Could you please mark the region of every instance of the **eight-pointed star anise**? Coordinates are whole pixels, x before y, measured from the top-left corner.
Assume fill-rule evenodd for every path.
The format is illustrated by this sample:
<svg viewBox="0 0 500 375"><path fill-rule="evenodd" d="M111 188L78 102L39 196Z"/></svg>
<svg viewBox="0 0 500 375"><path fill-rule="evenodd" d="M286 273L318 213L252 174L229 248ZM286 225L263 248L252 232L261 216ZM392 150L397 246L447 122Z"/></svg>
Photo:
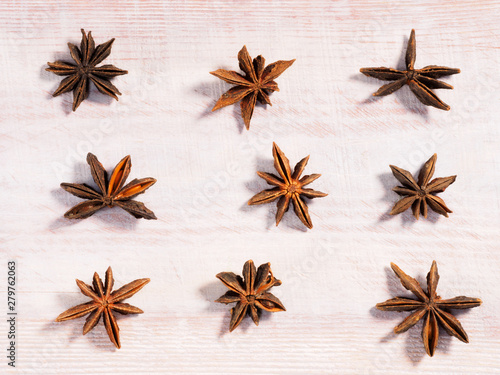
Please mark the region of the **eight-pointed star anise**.
<svg viewBox="0 0 500 375"><path fill-rule="evenodd" d="M114 38L96 47L90 31L86 36L84 29L81 29L82 37L80 49L72 43L68 43L71 56L75 64L62 61L57 61L53 63L46 63L50 66L46 70L61 76L69 76L62 80L59 87L53 94L54 97L73 90L73 112L77 109L81 102L87 98L89 93L89 84L91 80L101 93L112 97L118 101L117 95L122 95L119 91L109 80L109 78L129 73L125 70L122 70L112 65L103 65L97 68L97 65L107 58L110 54Z"/></svg>
<svg viewBox="0 0 500 375"><path fill-rule="evenodd" d="M221 96L212 110L213 111L235 103L241 100L241 114L248 131L250 126L250 122L257 99L261 104L271 104L268 92L279 91L278 86L274 79L278 78L286 69L292 65L295 60L285 61L280 60L265 67L265 59L260 55L252 60L245 46L238 52L239 67L246 74L244 76L234 71L230 71L222 69L209 73L231 84L236 85Z"/></svg>
<svg viewBox="0 0 500 375"><path fill-rule="evenodd" d="M247 314L251 317L255 324L258 325L262 309L271 312L285 311L285 308L279 299L267 291L273 287L281 285L281 281L274 277L270 267L270 263L266 263L259 266L257 270L252 260L248 260L244 265L243 270L243 278L231 272L222 272L216 275L229 290L215 302L223 303L227 304L237 302L236 306L231 309L230 331L233 331L241 322Z"/></svg>
<svg viewBox="0 0 500 375"><path fill-rule="evenodd" d="M292 174L289 161L277 145L273 141L273 149L274 165L280 176L264 172L257 172L258 175L276 188L265 190L257 194L249 200L248 205L257 205L271 202L279 198L277 204L276 221L276 225L279 224L284 214L289 208L290 201L293 201L294 210L296 214L305 226L311 229L313 227L311 219L309 215L307 205L301 197L302 196L310 199L314 198L327 196L328 194L303 187L313 182L322 175L320 174L313 174L300 177L309 160L309 156L305 157L296 165Z"/></svg>
<svg viewBox="0 0 500 375"><path fill-rule="evenodd" d="M87 161L90 166L92 176L100 191L99 192L84 184L61 183L61 187L68 192L76 196L87 200L75 206L64 214L65 217L71 219L83 219L92 215L100 209L106 206L110 207L117 206L125 210L136 218L156 219L155 214L142 203L131 199L143 193L156 182L156 179L150 178L134 179L125 186L123 186L130 172L131 166L131 160L130 156L126 156L117 164L108 180L106 171L95 155L88 153L87 157Z"/></svg>
<svg viewBox="0 0 500 375"><path fill-rule="evenodd" d="M406 70L404 71L383 67L360 68L360 72L367 76L373 77L378 79L392 82L381 87L373 96L383 96L388 95L396 91L407 83L419 101L426 105L435 107L444 110L448 110L451 108L436 96L430 89L453 89L453 86L437 79L442 77L455 74L460 73L460 69L451 68L433 65L427 66L421 69L415 69L414 65L416 57L416 52L415 31L412 30L408 42L406 54Z"/></svg>
<svg viewBox="0 0 500 375"><path fill-rule="evenodd" d="M420 213L427 219L427 205L434 211L448 218L448 213L452 213L443 200L434 194L444 192L446 188L455 181L456 176L452 176L443 178L436 178L430 181L434 173L437 156L435 153L424 165L420 171L417 182L416 182L409 171L390 165L392 172L395 177L402 185L392 189L402 197L394 206L389 214L394 215L404 212L411 206L414 216L418 221Z"/></svg>
<svg viewBox="0 0 500 375"><path fill-rule="evenodd" d="M142 310L127 303L120 302L131 297L144 287L151 280L148 278L139 279L131 282L112 292L114 281L111 266L106 270L105 282L104 286L98 274L94 272L93 282L93 286L88 285L82 281L77 279L76 282L81 291L85 296L90 297L92 301L71 308L61 314L56 318L56 322L64 321L78 318L90 314L87 318L83 328L83 336L97 325L102 315L105 327L110 340L117 348L121 347L120 343L119 330L116 319L112 311L115 311L121 314L142 314Z"/></svg>
<svg viewBox="0 0 500 375"><path fill-rule="evenodd" d="M439 278L437 264L433 261L430 271L427 276L427 293L422 289L418 281L404 273L397 265L391 262L391 267L400 280L403 286L414 294L419 299L417 300L405 297L397 297L376 305L376 308L383 311L415 311L404 319L399 325L393 329L396 334L404 332L413 326L422 319L424 320L422 335L424 346L426 351L429 356L433 356L438 343L439 331L438 325L441 325L448 334L456 337L463 342L468 343L468 336L460 323L453 315L448 312L448 309L466 309L479 306L482 302L480 299L461 296L449 299L442 299L437 295L436 290Z"/></svg>

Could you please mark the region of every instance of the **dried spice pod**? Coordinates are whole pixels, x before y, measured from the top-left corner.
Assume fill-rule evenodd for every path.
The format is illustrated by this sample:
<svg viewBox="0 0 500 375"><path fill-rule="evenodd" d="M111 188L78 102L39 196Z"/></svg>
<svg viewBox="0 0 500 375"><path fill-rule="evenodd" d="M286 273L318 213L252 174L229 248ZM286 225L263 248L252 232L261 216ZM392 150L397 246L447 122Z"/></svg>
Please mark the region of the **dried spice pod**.
<svg viewBox="0 0 500 375"><path fill-rule="evenodd" d="M85 296L90 297L92 301L71 308L61 314L56 318L56 322L60 322L78 318L90 314L87 318L83 328L83 336L97 325L102 315L104 324L110 340L117 348L121 348L119 330L113 311L126 315L129 314L142 314L142 310L127 303L120 303L124 300L131 297L143 288L151 280L148 278L139 279L131 282L112 292L114 281L111 266L106 271L104 286L98 274L94 273L92 286L85 283L77 279L76 282L81 291Z"/></svg>
<svg viewBox="0 0 500 375"><path fill-rule="evenodd" d="M415 311L405 318L399 325L393 329L396 334L401 333L406 331L423 319L424 323L422 333L422 337L425 349L429 356L433 356L438 343L439 333L439 324L449 335L454 336L465 343L469 342L468 337L460 322L447 310L452 309L467 309L476 307L481 305L482 301L480 299L461 296L449 299L441 299L436 292L439 276L436 261L433 261L430 271L427 276L427 293L423 290L418 281L404 273L397 265L391 262L391 268L398 277L405 288L413 293L417 298L417 300L405 297L398 297L390 299L382 303L377 304L376 308L383 311Z"/></svg>
<svg viewBox="0 0 500 375"><path fill-rule="evenodd" d="M406 70L403 71L391 68L381 67L361 68L360 72L367 76L386 81L393 81L381 87L373 96L386 96L396 91L407 84L419 101L425 105L432 106L444 110L450 110L449 106L437 97L431 90L434 89L453 89L453 86L437 79L442 77L460 73L460 69L446 67L442 66L430 65L420 69L415 69L414 66L416 58L416 50L415 31L412 29L408 42L406 54Z"/></svg>
<svg viewBox="0 0 500 375"><path fill-rule="evenodd" d="M156 219L156 215L141 202L131 200L138 195L143 193L157 181L153 178L134 179L124 186L126 180L130 172L131 166L131 160L130 156L124 157L115 167L109 179L106 171L95 155L88 153L87 157L87 161L90 166L92 176L99 189L99 192L90 187L85 184L61 183L62 188L73 195L88 200L75 206L64 214L67 219L83 219L89 217L102 208L106 206L111 207L117 206L125 210L136 218Z"/></svg>
<svg viewBox="0 0 500 375"><path fill-rule="evenodd" d="M301 179L300 177L308 162L309 156L302 159L295 167L292 174L289 161L277 145L273 141L273 150L274 166L280 176L264 172L257 172L258 175L271 185L276 186L275 188L265 190L257 194L249 200L248 205L256 205L273 202L277 199L276 227L279 224L284 214L288 209L291 201L293 204L295 213L304 225L311 229L313 225L309 214L307 205L302 197L305 197L310 199L327 196L328 194L304 187L319 178L321 174L304 175Z"/></svg>
<svg viewBox="0 0 500 375"><path fill-rule="evenodd" d="M230 333L236 328L247 314L251 317L255 324L258 325L262 310L272 312L285 311L285 308L279 299L269 292L272 287L281 285L281 281L275 278L271 270L270 263L261 264L257 270L252 260L248 260L244 265L242 274L243 278L231 272L221 272L215 276L230 290L214 302L227 304L232 303L236 303L235 307L231 309Z"/></svg>
<svg viewBox="0 0 500 375"><path fill-rule="evenodd" d="M284 61L280 60L265 67L265 59L260 55L252 60L245 45L238 54L239 67L245 74L244 76L237 72L221 69L209 73L235 86L221 96L215 105L212 110L213 111L240 101L241 111L241 115L248 131L250 126L250 122L257 100L261 103L272 105L269 96L269 92L279 91L277 83L274 80L280 76L286 69L292 65L295 60Z"/></svg>
<svg viewBox="0 0 500 375"><path fill-rule="evenodd" d="M436 178L430 181L434 173L437 154L434 154L424 165L421 169L417 181L413 177L410 172L392 165L390 167L394 176L402 185L392 189L402 197L394 206L390 213L392 216L406 211L411 205L414 217L418 220L421 213L427 219L428 206L434 211L448 218L448 213L452 213L443 200L434 194L442 192L456 180L456 176L451 176L443 178Z"/></svg>
<svg viewBox="0 0 500 375"><path fill-rule="evenodd" d="M73 91L73 103L72 110L75 111L83 101L88 97L90 82L93 82L97 89L102 93L118 100L117 95L121 95L120 91L108 80L116 76L127 74L128 72L111 65L107 65L97 66L110 55L114 38L96 47L90 31L87 35L83 29L81 29L82 37L80 48L71 43L67 43L74 63L59 61L52 63L48 62L49 67L45 70L60 76L69 76L62 80L60 85L57 90L53 93L54 97L66 92Z"/></svg>

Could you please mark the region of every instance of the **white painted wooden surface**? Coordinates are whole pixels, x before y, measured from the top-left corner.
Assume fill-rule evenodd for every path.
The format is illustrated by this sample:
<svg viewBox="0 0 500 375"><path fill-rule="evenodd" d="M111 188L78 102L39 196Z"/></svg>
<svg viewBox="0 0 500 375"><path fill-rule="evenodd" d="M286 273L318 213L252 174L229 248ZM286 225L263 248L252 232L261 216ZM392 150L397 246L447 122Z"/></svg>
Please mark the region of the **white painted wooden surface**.
<svg viewBox="0 0 500 375"><path fill-rule="evenodd" d="M19 276L18 370L10 371L1 355L0 373L40 374L239 373L306 374L500 374L500 284L499 146L500 48L499 1L417 1L388 4L383 1L139 1L103 2L39 0L5 1L0 4L0 34L2 69L0 74L1 238L2 265L0 290L5 294L7 259L17 259ZM388 268L391 261L423 282L433 259L437 260L441 276L439 290L443 298L464 295L483 298L484 305L458 315L471 340L467 345L442 333L435 358L426 357L420 338L421 325L397 337L390 332L407 314L377 312L373 305L394 296L407 294ZM123 155L132 154L132 178L154 176L159 181L140 199L159 216L157 221L138 221L119 209L107 209L84 221L70 222L62 218L64 212L79 201L58 187L61 182L92 182L84 157L89 150L97 155L109 171ZM130 73L113 81L123 94L118 103L93 91L76 113L70 113L71 95L50 97L61 79L44 71L46 62L69 57L66 42L80 43L80 27L92 31L97 43L116 37L109 62ZM109 264L113 267L117 286L141 277L151 277L151 283L128 301L146 311L142 316L120 317L122 350L113 349L101 324L86 336L80 336L84 319L53 324L57 314L87 299L76 289L75 277L90 282L94 270L102 275ZM275 140L293 163L308 154L312 155L306 172L324 174L312 187L330 194L309 204L315 229L307 232L290 211L278 228L273 225L275 206L246 207L246 200L267 185L255 175L257 170L272 171L271 145ZM295 64L278 79L281 91L272 95L273 107L256 107L250 131L245 131L236 106L210 113L211 106L229 86L207 73L218 68L237 68L236 54L245 43L253 57L260 53L269 61L296 58ZM417 68L436 63L463 69L448 80L456 89L437 92L453 109L449 112L421 106L407 88L375 102L369 97L382 83L359 74L359 67L399 65L411 27L417 30ZM211 302L226 291L214 275L221 271L239 272L248 258L259 264L269 261L283 285L274 291L288 311L264 316L258 328L248 321L228 335L229 307ZM442 196L454 212L448 220L431 214L429 220L414 221L409 212L394 218L386 215L398 197L390 190L396 183L387 165L394 164L414 172L436 151L438 155L436 176L458 175L457 181ZM5 332L0 337L2 349L7 342Z"/></svg>

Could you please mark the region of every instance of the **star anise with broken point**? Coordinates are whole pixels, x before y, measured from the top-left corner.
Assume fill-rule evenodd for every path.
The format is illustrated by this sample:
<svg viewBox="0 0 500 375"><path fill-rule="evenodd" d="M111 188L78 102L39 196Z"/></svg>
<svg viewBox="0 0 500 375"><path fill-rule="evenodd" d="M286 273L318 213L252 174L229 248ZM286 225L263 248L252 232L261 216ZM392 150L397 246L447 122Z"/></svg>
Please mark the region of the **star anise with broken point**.
<svg viewBox="0 0 500 375"><path fill-rule="evenodd" d="M408 42L406 54L406 70L403 71L390 68L382 67L361 68L360 72L367 76L387 81L394 81L381 87L373 96L383 96L391 94L407 84L420 102L426 105L435 107L444 110L450 110L449 106L437 97L430 89L453 89L453 86L437 79L442 77L455 74L460 73L460 69L451 68L433 65L427 66L421 69L415 69L414 66L416 58L416 52L415 31L412 30Z"/></svg>
<svg viewBox="0 0 500 375"><path fill-rule="evenodd" d="M272 189L265 190L257 194L249 200L248 205L257 205L272 202L277 199L276 226L279 224L284 214L289 208L290 200L293 204L295 213L305 226L311 229L313 225L309 214L307 205L301 196L311 199L314 198L327 196L328 194L303 187L313 182L322 175L320 174L305 175L301 179L300 177L309 160L309 156L305 157L296 165L292 174L289 161L277 145L273 141L273 148L274 166L280 176L264 172L257 172L258 175L271 185L277 186Z"/></svg>
<svg viewBox="0 0 500 375"><path fill-rule="evenodd" d="M441 325L448 334L457 338L465 343L469 342L468 337L460 322L447 310L450 309L467 309L479 306L482 302L480 299L461 296L449 299L442 299L437 295L436 291L439 278L437 264L433 261L430 271L427 276L427 293L422 289L418 281L404 273L397 265L391 262L391 267L400 280L402 285L416 296L417 300L405 297L397 297L376 305L376 308L383 311L415 311L404 319L399 325L393 329L396 334L401 333L406 331L423 319L424 321L422 333L422 337L425 349L429 356L433 356L438 343L439 333L439 329L438 325Z"/></svg>
<svg viewBox="0 0 500 375"><path fill-rule="evenodd" d="M398 194L403 196L394 206L389 214L394 215L405 212L411 205L414 217L418 220L421 213L427 219L428 206L434 211L448 218L448 213L452 213L443 200L434 194L442 192L455 181L456 176L451 176L443 178L436 178L430 181L434 173L437 156L435 153L424 165L421 169L417 181L413 177L410 172L392 165L390 167L394 176L403 186L398 186L392 189Z"/></svg>
<svg viewBox="0 0 500 375"><path fill-rule="evenodd" d="M150 178L134 179L125 186L123 186L130 173L131 165L131 160L130 156L124 157L115 167L109 179L106 171L95 155L88 153L87 157L87 161L90 166L92 176L100 191L99 192L84 184L61 183L61 187L68 192L76 196L88 200L75 206L64 214L67 219L83 219L89 217L102 208L106 206L111 207L116 206L120 207L132 215L136 218L156 219L156 215L141 202L131 200L136 196L143 193L156 182L156 179Z"/></svg>
<svg viewBox="0 0 500 375"><path fill-rule="evenodd" d="M106 270L105 282L104 286L98 274L94 273L92 286L88 285L82 281L77 279L76 282L81 291L85 296L90 297L92 301L71 308L61 314L56 318L56 322L60 322L78 318L90 314L87 318L83 328L83 336L97 325L102 315L106 330L110 340L117 348L121 348L119 332L119 328L115 317L113 311L126 315L129 314L142 314L142 310L127 303L120 302L131 297L143 288L151 280L148 278L139 279L131 282L112 292L114 281L111 266Z"/></svg>
<svg viewBox="0 0 500 375"><path fill-rule="evenodd" d="M50 66L45 70L61 76L69 76L62 80L59 87L53 94L54 97L73 90L73 103L72 110L75 111L84 99L88 98L90 81L92 81L101 93L112 97L118 101L117 95L122 95L119 91L109 80L110 78L129 73L125 70L122 70L112 65L108 65L96 66L110 55L114 38L96 47L90 31L87 36L85 31L81 28L82 37L80 48L71 43L67 43L73 60L75 64L62 61L57 61L53 63L46 63Z"/></svg>
<svg viewBox="0 0 500 375"><path fill-rule="evenodd" d="M231 272L221 272L215 276L230 290L214 302L227 304L237 302L236 306L231 309L230 332L236 328L247 314L251 317L255 324L258 325L262 310L272 312L285 311L285 308L279 299L269 292L272 287L281 285L281 281L274 277L270 267L270 263L261 264L257 270L252 260L248 260L244 265L243 270L243 278Z"/></svg>
<svg viewBox="0 0 500 375"><path fill-rule="evenodd" d="M250 122L257 100L263 104L271 104L269 93L275 91L279 91L277 83L274 80L280 76L286 69L292 65L295 60L285 61L280 60L265 67L265 59L260 55L252 60L245 45L238 54L239 67L246 74L244 76L234 71L230 71L222 69L209 73L235 86L221 96L215 105L212 110L213 111L240 101L241 111L241 115L248 131L250 126Z"/></svg>

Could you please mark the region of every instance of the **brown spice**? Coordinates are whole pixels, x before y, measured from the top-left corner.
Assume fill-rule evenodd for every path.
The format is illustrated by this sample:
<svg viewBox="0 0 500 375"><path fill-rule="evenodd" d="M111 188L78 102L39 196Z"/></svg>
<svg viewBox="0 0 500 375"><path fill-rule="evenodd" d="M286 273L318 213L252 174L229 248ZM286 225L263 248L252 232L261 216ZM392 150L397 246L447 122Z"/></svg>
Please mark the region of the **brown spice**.
<svg viewBox="0 0 500 375"><path fill-rule="evenodd" d="M129 73L125 70L122 70L112 65L103 65L97 68L97 65L107 58L110 54L114 38L105 43L95 47L95 43L90 31L86 36L85 30L81 29L82 37L80 49L72 43L68 43L72 59L74 60L75 64L62 61L57 61L53 63L46 63L50 66L45 70L61 76L69 76L62 80L60 85L57 90L53 93L54 97L73 90L73 112L77 109L83 100L88 97L90 80L91 80L101 93L112 97L118 101L117 95L121 95L117 88L109 81L109 78Z"/></svg>
<svg viewBox="0 0 500 375"><path fill-rule="evenodd" d="M456 337L465 343L469 342L467 334L460 323L452 314L448 312L448 309L467 309L479 306L482 302L480 299L461 296L449 299L442 299L437 295L436 291L439 278L437 264L433 261L430 271L427 276L427 292L424 292L417 280L407 275L395 264L391 262L391 267L400 280L402 285L416 296L417 300L405 297L398 297L390 299L382 303L377 304L376 308L383 311L415 311L404 319L399 325L393 329L396 334L404 332L411 328L422 319L424 320L422 335L424 346L426 351L429 356L433 356L438 343L439 333L439 329L438 325L441 325L448 334Z"/></svg>
<svg viewBox="0 0 500 375"><path fill-rule="evenodd" d="M212 110L213 111L240 101L241 113L243 120L248 131L251 123L250 122L257 100L261 103L271 105L269 93L275 91L279 91L277 83L274 80L280 76L286 69L292 65L295 60L285 61L280 60L265 67L265 59L260 55L252 61L245 45L238 54L240 69L246 74L244 76L234 71L221 69L209 73L235 86L221 96Z"/></svg>
<svg viewBox="0 0 500 375"><path fill-rule="evenodd" d="M106 206L110 207L117 206L125 210L136 218L156 219L156 215L141 202L131 200L136 196L143 193L156 182L156 179L150 178L134 179L125 186L123 186L130 172L131 166L131 160L130 156L124 157L116 166L108 180L106 171L95 155L89 153L87 156L87 161L90 166L92 176L100 191L99 192L90 187L85 184L61 183L61 187L68 192L76 196L88 200L75 206L64 214L67 219L83 219L89 217L102 208Z"/></svg>
<svg viewBox="0 0 500 375"><path fill-rule="evenodd" d="M224 303L227 304L237 302L236 306L231 309L230 332L236 328L247 314L251 317L255 324L258 325L262 310L273 312L285 311L285 308L279 299L267 291L273 287L281 285L281 281L274 277L270 267L270 263L261 264L257 270L252 260L248 260L244 265L243 270L243 278L231 272L222 272L216 275L230 290L214 302Z"/></svg>
<svg viewBox="0 0 500 375"><path fill-rule="evenodd" d="M390 167L394 176L403 186L392 188L395 192L403 197L394 206L390 214L395 215L404 212L411 206L414 216L418 221L420 213L427 219L428 206L434 211L448 218L448 213L452 213L443 200L434 194L442 192L456 180L456 176L452 176L443 178L436 178L430 181L434 173L437 156L435 153L424 165L421 169L417 181L413 177L410 172L392 165Z"/></svg>
<svg viewBox="0 0 500 375"><path fill-rule="evenodd" d="M309 156L302 159L295 167L292 174L289 161L284 154L274 142L273 149L274 165L280 176L264 172L257 172L258 175L271 185L277 186L272 189L265 190L257 194L249 200L248 205L256 205L273 202L274 200L279 199L277 203L276 226L279 224L284 214L289 208L290 200L293 204L295 213L305 226L312 229L312 221L309 215L307 205L301 196L311 199L319 197L327 196L327 194L304 187L312 182L321 176L321 174L313 174L300 177L309 160Z"/></svg>
<svg viewBox="0 0 500 375"><path fill-rule="evenodd" d="M78 305L62 313L56 318L56 322L60 322L78 318L90 314L87 318L83 328L83 336L97 325L102 315L104 324L110 340L117 348L121 348L119 330L113 311L126 315L129 314L142 314L142 310L127 303L120 302L131 297L143 288L151 280L147 278L135 280L112 292L114 281L111 267L109 267L106 272L105 282L104 286L98 274L94 272L93 283L92 287L77 279L76 282L81 291L85 296L90 297L93 301Z"/></svg>
<svg viewBox="0 0 500 375"><path fill-rule="evenodd" d="M373 96L383 96L391 94L407 84L421 103L444 110L450 110L449 106L438 98L430 89L453 89L453 86L437 79L449 75L460 73L460 69L432 65L419 69L415 69L414 65L416 58L416 50L415 31L412 29L408 44L406 54L406 70L404 71L383 67L361 68L360 72L367 76L387 81L394 81L381 87Z"/></svg>

